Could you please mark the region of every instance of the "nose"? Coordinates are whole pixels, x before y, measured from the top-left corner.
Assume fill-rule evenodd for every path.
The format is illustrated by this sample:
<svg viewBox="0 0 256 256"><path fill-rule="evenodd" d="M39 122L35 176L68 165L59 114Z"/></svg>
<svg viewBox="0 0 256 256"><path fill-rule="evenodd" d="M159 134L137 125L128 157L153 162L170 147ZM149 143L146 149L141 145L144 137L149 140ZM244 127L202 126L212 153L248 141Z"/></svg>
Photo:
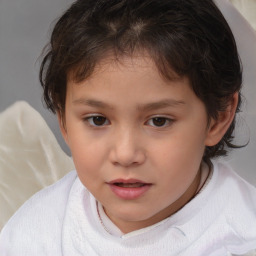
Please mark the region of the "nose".
<svg viewBox="0 0 256 256"><path fill-rule="evenodd" d="M116 132L112 141L112 146L110 154L110 158L112 163L116 165L121 165L119 166L127 167L135 165L135 166L144 163L146 156L141 139L138 138L139 136L135 131L131 130L123 129L122 131Z"/></svg>

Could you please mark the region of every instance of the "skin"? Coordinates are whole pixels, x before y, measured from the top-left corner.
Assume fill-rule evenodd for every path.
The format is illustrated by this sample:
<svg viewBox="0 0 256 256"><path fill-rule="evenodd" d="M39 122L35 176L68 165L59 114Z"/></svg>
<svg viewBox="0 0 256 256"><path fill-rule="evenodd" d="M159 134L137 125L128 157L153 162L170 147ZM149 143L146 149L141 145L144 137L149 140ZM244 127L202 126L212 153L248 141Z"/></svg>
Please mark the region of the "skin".
<svg viewBox="0 0 256 256"><path fill-rule="evenodd" d="M218 120L212 120L208 123L204 104L197 97L190 86L189 80L185 77L169 81L164 80L149 57L142 56L132 58L126 57L117 62L110 59L105 60L98 64L93 74L87 79L78 83L74 81L71 74L67 84L66 104L64 116L59 115L60 126L64 138L71 150L73 158L80 180L103 206L108 217L125 233L140 229L154 224L170 216L179 210L193 197L197 190L200 182L200 166L205 146L215 145L222 137L233 119L238 96L236 95L226 112L221 113ZM136 179L150 184L149 189L137 198L128 200L119 197L111 190L109 182L118 179Z"/></svg>

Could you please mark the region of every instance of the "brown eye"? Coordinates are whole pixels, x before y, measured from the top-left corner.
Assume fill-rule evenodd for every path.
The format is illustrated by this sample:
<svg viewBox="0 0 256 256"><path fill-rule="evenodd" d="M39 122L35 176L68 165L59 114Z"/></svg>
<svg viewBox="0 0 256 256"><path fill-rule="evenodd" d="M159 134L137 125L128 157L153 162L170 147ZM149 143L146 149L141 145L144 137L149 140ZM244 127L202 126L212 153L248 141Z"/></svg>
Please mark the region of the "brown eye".
<svg viewBox="0 0 256 256"><path fill-rule="evenodd" d="M153 118L152 121L154 125L155 126L160 127L166 125L167 119L162 117L155 117L157 118Z"/></svg>
<svg viewBox="0 0 256 256"><path fill-rule="evenodd" d="M106 120L106 118L101 116L96 116L94 117L93 118L93 123L97 126L101 126L105 124Z"/></svg>
<svg viewBox="0 0 256 256"><path fill-rule="evenodd" d="M109 123L106 117L102 116L93 116L85 118L85 121L89 123L91 126L100 127L98 126L103 126L109 124Z"/></svg>
<svg viewBox="0 0 256 256"><path fill-rule="evenodd" d="M170 125L175 121L169 118L158 116L160 117L154 117L150 119L145 123L148 125L154 127L165 127Z"/></svg>

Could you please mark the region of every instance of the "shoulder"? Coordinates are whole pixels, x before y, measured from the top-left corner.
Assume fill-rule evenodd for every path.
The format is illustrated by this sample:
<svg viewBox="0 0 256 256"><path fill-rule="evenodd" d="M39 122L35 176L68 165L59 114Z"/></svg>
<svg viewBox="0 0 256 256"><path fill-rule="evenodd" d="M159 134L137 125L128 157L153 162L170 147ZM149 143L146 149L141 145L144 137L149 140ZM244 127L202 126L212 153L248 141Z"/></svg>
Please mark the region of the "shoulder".
<svg viewBox="0 0 256 256"><path fill-rule="evenodd" d="M231 201L235 207L239 207L240 203L254 208L256 207L256 188L237 174L227 162L221 161L214 161L213 165L214 169L213 171L216 179L215 186L215 191L222 191L223 198L231 200L232 199L235 201ZM223 191L225 193L223 196Z"/></svg>
<svg viewBox="0 0 256 256"><path fill-rule="evenodd" d="M214 162L214 171L216 176L216 180L212 195L213 201L217 207L219 215L219 226L222 231L226 230L227 234L230 234L230 244L239 244L238 253L243 245L251 248L249 249L256 249L256 188L243 179L235 172L233 170L228 163L220 161L218 162Z"/></svg>
<svg viewBox="0 0 256 256"><path fill-rule="evenodd" d="M232 211L232 216L243 219L243 215L250 215L256 219L256 187L255 187L242 178L232 169L228 163L220 161L221 162L214 162L214 174L216 181L214 187L212 196L218 199L220 203L224 203L225 206L224 209Z"/></svg>
<svg viewBox="0 0 256 256"><path fill-rule="evenodd" d="M184 208L185 214L189 216L189 220L185 222L180 227L191 243L189 249L193 251L192 255L209 255L209 252L215 252L220 251L219 255L226 255L228 250L231 253L240 255L256 249L256 188L251 185L235 173L232 169L226 162L218 161L213 161L213 169L211 177L206 185L194 200ZM198 250L205 253L198 253ZM182 216L176 216L180 218Z"/></svg>
<svg viewBox="0 0 256 256"><path fill-rule="evenodd" d="M21 218L25 218L28 219L28 214L35 216L34 214L44 216L45 213L40 212L39 210L46 211L54 211L56 215L61 215L62 211L61 211L65 206L70 190L77 176L75 170L66 175L61 179L55 183L43 189L32 196L29 200L25 202L9 221L8 224L18 220Z"/></svg>
<svg viewBox="0 0 256 256"><path fill-rule="evenodd" d="M69 192L77 176L75 171L72 171L65 176L60 180L54 184L40 191L30 198L13 216L2 230L0 238L0 250L13 250L14 254L16 250L22 250L21 245L28 245L30 248L40 240L40 243L45 244L51 240L56 241L60 235L61 229L61 224L64 216L66 204L69 196Z"/></svg>

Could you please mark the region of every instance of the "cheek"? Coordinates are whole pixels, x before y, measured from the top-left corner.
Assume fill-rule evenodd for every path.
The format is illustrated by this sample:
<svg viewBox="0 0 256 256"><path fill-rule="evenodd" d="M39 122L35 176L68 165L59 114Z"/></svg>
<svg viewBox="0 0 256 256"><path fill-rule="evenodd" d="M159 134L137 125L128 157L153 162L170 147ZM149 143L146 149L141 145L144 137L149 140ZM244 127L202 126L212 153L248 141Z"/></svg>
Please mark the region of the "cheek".
<svg viewBox="0 0 256 256"><path fill-rule="evenodd" d="M177 135L177 149L181 151L181 154L184 154L184 158L186 155L188 158L192 157L198 158L198 157L202 158L205 146L205 141L207 134L206 125L204 121L205 120L200 120L197 122L195 118L194 123L193 121L191 125L184 126L180 129L180 133L178 134Z"/></svg>
<svg viewBox="0 0 256 256"><path fill-rule="evenodd" d="M67 125L67 136L68 144L72 154L73 158L79 161L80 162L86 160L84 159L90 160L92 155L93 156L95 157L98 156L94 153L99 152L101 146L95 135L89 133L86 129L85 125L82 121L78 121L75 119L70 118L69 123L69 125Z"/></svg>
<svg viewBox="0 0 256 256"><path fill-rule="evenodd" d="M77 141L73 141L71 146L70 147L72 154L73 159L77 169L82 170L92 170L102 163L104 157L104 153L101 146L95 143L90 143L86 140L84 140L84 141L81 139Z"/></svg>
<svg viewBox="0 0 256 256"><path fill-rule="evenodd" d="M82 147L80 152L74 152L72 153L73 159L77 173L80 179L84 186L91 190L95 187L97 183L96 182L99 178L100 162L99 158L95 157L92 157L96 154L91 154L90 150L83 150Z"/></svg>
<svg viewBox="0 0 256 256"><path fill-rule="evenodd" d="M158 144L157 142L155 145L155 151L158 156L161 160L161 161L165 162L164 159L170 159L170 162L183 164L188 160L191 161L191 159L201 159L205 148L204 142L205 138L204 131L197 129L197 131L191 132L184 131L180 130L180 133L178 133L165 139L165 140Z"/></svg>
<svg viewBox="0 0 256 256"><path fill-rule="evenodd" d="M72 130L71 129L69 134L72 134L72 136L69 136L68 141L69 139L69 145L74 163L79 177L80 177L82 181L86 178L90 178L90 176L96 177L97 172L95 170L99 169L100 164L102 163L102 159L104 154L102 147L102 144L95 142L94 142L87 136L85 136L85 133L77 131Z"/></svg>
<svg viewBox="0 0 256 256"><path fill-rule="evenodd" d="M191 183L198 171L202 158L204 151L204 137L202 131L194 131L194 133L184 133L182 132L171 137L165 141L160 144L156 145L154 150L155 154L154 158L155 162L154 164L158 165L159 177L165 177L167 181L171 181L172 185L178 187L182 183Z"/></svg>

